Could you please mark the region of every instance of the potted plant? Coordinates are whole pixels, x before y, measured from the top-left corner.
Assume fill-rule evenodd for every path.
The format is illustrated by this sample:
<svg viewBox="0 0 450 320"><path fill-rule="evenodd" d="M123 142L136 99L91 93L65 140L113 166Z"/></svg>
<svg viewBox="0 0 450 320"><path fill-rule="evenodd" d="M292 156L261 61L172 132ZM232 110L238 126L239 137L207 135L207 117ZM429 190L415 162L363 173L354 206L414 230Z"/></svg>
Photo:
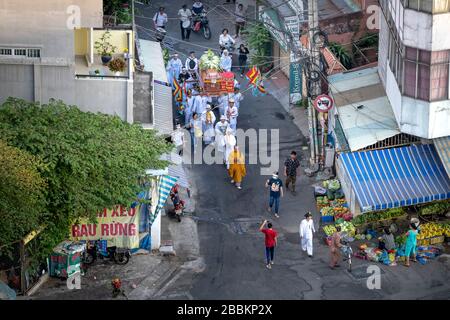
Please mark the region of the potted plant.
<svg viewBox="0 0 450 320"><path fill-rule="evenodd" d="M93 72L95 72L95 75L100 75L100 71L101 70L97 69Z"/></svg>
<svg viewBox="0 0 450 320"><path fill-rule="evenodd" d="M110 71L116 73L114 74L119 75L119 73L125 71L126 65L126 63L124 59L122 58L113 58L109 63L109 67Z"/></svg>
<svg viewBox="0 0 450 320"><path fill-rule="evenodd" d="M109 40L111 37L111 33L107 30L100 38L99 40L95 42L95 46L94 46L98 53L101 57L103 64L106 65L112 58L112 54L115 53L115 52L117 48L110 43Z"/></svg>

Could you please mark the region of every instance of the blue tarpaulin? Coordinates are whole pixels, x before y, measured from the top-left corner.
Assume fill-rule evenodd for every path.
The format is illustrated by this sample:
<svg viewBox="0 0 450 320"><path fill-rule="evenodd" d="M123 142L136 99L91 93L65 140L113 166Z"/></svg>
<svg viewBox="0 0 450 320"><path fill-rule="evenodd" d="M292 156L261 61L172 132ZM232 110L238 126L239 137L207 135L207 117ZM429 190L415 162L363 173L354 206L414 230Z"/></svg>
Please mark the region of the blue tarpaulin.
<svg viewBox="0 0 450 320"><path fill-rule="evenodd" d="M342 153L340 157L346 172L351 182L362 212L413 205L438 200L450 199L450 180L433 144L426 144L387 149L362 152Z"/></svg>

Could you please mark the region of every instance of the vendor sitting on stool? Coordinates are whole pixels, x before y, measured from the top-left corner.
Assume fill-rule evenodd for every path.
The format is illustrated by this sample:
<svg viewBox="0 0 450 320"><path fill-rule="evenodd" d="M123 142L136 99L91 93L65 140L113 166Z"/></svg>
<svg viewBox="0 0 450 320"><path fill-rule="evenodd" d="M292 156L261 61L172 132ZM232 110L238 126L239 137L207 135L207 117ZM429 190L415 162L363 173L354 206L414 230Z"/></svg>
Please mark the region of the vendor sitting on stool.
<svg viewBox="0 0 450 320"><path fill-rule="evenodd" d="M383 233L382 237L378 238L379 242L378 248L382 250L386 250L389 251L395 249L395 243L393 234L391 233L389 228L384 228L384 235Z"/></svg>

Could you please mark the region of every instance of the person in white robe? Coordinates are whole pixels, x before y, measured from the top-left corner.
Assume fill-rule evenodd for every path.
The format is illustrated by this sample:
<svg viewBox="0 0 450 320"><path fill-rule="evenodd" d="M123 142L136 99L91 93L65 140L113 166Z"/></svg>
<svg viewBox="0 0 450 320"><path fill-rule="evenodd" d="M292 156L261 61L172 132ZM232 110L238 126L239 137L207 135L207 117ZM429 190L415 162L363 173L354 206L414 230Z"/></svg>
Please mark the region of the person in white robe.
<svg viewBox="0 0 450 320"><path fill-rule="evenodd" d="M229 95L226 93L224 93L218 98L219 110L220 115L226 115L226 110L228 109L228 105Z"/></svg>
<svg viewBox="0 0 450 320"><path fill-rule="evenodd" d="M230 98L228 104L228 108L226 112L226 115L228 120L230 124L230 128L232 129L233 135L236 135L237 125L238 110L234 104L234 99L232 98Z"/></svg>
<svg viewBox="0 0 450 320"><path fill-rule="evenodd" d="M309 212L305 214L305 219L302 220L300 224L299 230L301 241L301 246L303 251L307 251L308 256L311 257L313 256L313 235L315 232L314 224L312 218L312 214Z"/></svg>
<svg viewBox="0 0 450 320"><path fill-rule="evenodd" d="M206 112L202 115L203 131L204 132L203 137L205 144L207 145L213 142L214 140L215 134L215 130L214 126L216 119L216 118L212 109L211 105L207 104Z"/></svg>
<svg viewBox="0 0 450 320"><path fill-rule="evenodd" d="M226 168L229 169L229 168L230 162L229 164L230 155L233 151L236 144L236 139L231 128L228 128L225 135L224 140L225 146L224 163L226 164Z"/></svg>
<svg viewBox="0 0 450 320"><path fill-rule="evenodd" d="M220 66L224 71L229 72L231 71L232 65L232 60L227 50L224 50L221 57L220 62Z"/></svg>
<svg viewBox="0 0 450 320"><path fill-rule="evenodd" d="M183 66L183 62L179 59L178 54L174 54L172 58L168 63L167 67L169 84L174 88L173 79L177 79L177 82Z"/></svg>
<svg viewBox="0 0 450 320"><path fill-rule="evenodd" d="M216 150L222 153L226 152L225 151L225 141L224 141L227 130L230 129L229 124L227 121L227 117L223 114L220 118L220 121L217 122L215 126L215 134Z"/></svg>
<svg viewBox="0 0 450 320"><path fill-rule="evenodd" d="M234 101L234 104L238 110L239 112L240 104L240 103L244 98L239 88L235 88L233 97Z"/></svg>
<svg viewBox="0 0 450 320"><path fill-rule="evenodd" d="M189 124L192 117L193 110L195 98L196 97L192 96L192 92L190 91L191 90L187 91L187 96L185 108L185 124Z"/></svg>

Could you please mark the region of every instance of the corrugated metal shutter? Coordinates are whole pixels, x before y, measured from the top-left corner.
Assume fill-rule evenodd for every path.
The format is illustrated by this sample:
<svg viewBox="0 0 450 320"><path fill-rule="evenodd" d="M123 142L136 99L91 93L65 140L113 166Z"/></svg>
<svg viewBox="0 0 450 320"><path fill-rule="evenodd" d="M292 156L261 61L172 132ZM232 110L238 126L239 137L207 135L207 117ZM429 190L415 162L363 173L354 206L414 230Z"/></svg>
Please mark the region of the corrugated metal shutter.
<svg viewBox="0 0 450 320"><path fill-rule="evenodd" d="M156 130L163 134L169 134L174 130L173 126L172 95L172 91L171 87L167 86L155 82L153 83L154 91L154 126Z"/></svg>

